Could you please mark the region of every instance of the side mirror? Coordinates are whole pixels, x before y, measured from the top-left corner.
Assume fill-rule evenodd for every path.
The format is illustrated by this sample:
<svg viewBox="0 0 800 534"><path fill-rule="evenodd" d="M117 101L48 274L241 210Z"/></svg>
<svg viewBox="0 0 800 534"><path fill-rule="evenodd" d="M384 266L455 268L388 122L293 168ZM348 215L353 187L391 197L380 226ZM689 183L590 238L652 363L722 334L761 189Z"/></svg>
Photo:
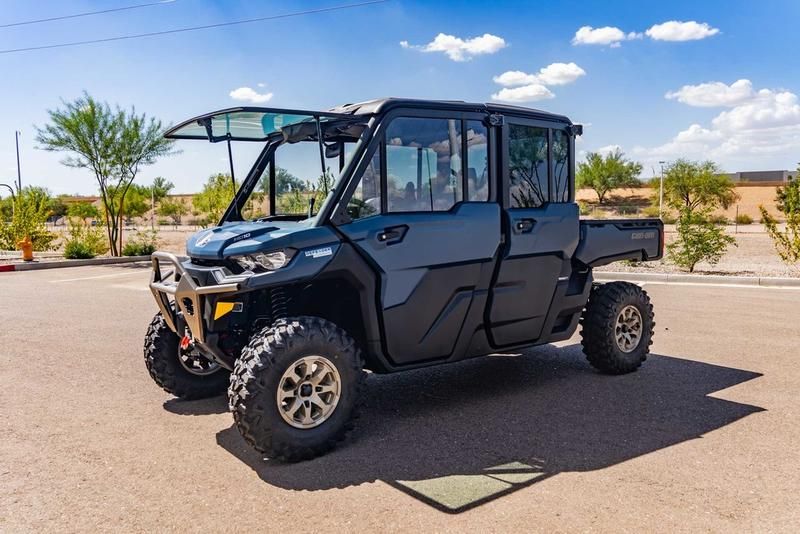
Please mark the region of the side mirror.
<svg viewBox="0 0 800 534"><path fill-rule="evenodd" d="M568 127L568 131L571 136L582 136L583 132L583 125L581 124L574 124Z"/></svg>
<svg viewBox="0 0 800 534"><path fill-rule="evenodd" d="M325 158L335 158L340 156L341 150L341 144L339 143L329 145L325 145Z"/></svg>

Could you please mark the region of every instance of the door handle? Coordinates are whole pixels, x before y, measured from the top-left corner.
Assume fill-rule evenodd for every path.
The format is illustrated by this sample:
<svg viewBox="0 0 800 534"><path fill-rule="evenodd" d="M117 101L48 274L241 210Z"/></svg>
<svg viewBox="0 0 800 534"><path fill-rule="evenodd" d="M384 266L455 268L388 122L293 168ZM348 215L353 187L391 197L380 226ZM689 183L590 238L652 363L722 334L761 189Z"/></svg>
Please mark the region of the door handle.
<svg viewBox="0 0 800 534"><path fill-rule="evenodd" d="M534 227L535 223L535 219L529 218L523 218L515 221L514 225L514 229L516 233L527 233L531 232Z"/></svg>
<svg viewBox="0 0 800 534"><path fill-rule="evenodd" d="M376 237L378 241L387 245L398 243L402 241L408 228L405 224L400 226L388 227L379 232Z"/></svg>

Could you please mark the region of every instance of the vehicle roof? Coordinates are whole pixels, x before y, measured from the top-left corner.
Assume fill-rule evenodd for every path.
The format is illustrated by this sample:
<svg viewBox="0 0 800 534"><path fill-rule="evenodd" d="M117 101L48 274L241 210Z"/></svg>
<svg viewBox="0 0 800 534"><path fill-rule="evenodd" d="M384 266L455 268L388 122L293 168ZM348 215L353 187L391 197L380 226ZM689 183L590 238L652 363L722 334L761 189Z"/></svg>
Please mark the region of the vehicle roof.
<svg viewBox="0 0 800 534"><path fill-rule="evenodd" d="M329 112L351 114L371 114L382 113L396 107L406 107L426 109L435 109L459 111L471 111L489 113L497 113L573 124L571 120L566 116L526 107L495 103L475 103L453 100L435 100L388 97L357 103L345 104L331 108Z"/></svg>
<svg viewBox="0 0 800 534"><path fill-rule="evenodd" d="M494 103L473 103L451 100L431 100L388 97L363 102L340 105L326 111L298 110L248 106L224 109L208 113L186 120L171 128L164 134L166 138L179 139L209 139L205 133L184 134L180 131L188 128L196 130L203 120L214 119L234 114L280 113L284 114L332 119L363 115L371 115L383 113L397 107L438 110L467 111L482 113L497 113L563 123L571 125L572 121L565 116L525 107ZM232 136L230 140L256 140Z"/></svg>

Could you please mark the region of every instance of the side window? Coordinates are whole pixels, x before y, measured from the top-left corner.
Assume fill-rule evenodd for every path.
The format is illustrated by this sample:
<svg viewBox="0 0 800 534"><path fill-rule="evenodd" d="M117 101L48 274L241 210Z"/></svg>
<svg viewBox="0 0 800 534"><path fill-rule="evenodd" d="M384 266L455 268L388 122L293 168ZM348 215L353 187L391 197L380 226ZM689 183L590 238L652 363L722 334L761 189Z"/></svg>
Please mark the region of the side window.
<svg viewBox="0 0 800 534"><path fill-rule="evenodd" d="M480 122L471 120L466 122L467 152L467 183L468 197L470 201L488 201L489 189L488 156L488 134L486 126Z"/></svg>
<svg viewBox="0 0 800 534"><path fill-rule="evenodd" d="M397 118L391 122L386 133L386 187L387 207L389 212L420 211L446 211L463 199L463 184L461 172L461 119Z"/></svg>
<svg viewBox="0 0 800 534"><path fill-rule="evenodd" d="M513 124L509 124L508 164L509 168L510 208L532 208L539 207L549 201L548 164L548 130L544 128Z"/></svg>
<svg viewBox="0 0 800 534"><path fill-rule="evenodd" d="M563 203L569 202L570 198L570 185L571 179L569 175L569 138L565 131L561 130L552 130L552 153L554 168L554 190L553 201Z"/></svg>
<svg viewBox="0 0 800 534"><path fill-rule="evenodd" d="M368 165L365 169L353 194L347 205L346 209L349 216L354 220L363 218L378 214L381 212L380 173L381 149L378 147L375 152Z"/></svg>

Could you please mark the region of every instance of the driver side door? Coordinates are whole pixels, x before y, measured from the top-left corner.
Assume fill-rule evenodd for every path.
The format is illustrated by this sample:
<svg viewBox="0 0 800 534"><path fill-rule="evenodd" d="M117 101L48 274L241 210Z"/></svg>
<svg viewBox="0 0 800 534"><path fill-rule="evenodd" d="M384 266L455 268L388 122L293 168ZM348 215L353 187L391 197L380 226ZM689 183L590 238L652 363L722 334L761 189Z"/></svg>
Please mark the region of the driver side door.
<svg viewBox="0 0 800 534"><path fill-rule="evenodd" d="M339 226L339 230L352 242L380 275L379 303L385 352L394 365L405 365L457 356L459 341L471 337L480 326L501 235L501 212L499 204L490 200L487 174L488 136L486 128L479 120L467 120L457 115L425 117L398 117L392 120L374 147L370 161L350 202L352 222Z"/></svg>

